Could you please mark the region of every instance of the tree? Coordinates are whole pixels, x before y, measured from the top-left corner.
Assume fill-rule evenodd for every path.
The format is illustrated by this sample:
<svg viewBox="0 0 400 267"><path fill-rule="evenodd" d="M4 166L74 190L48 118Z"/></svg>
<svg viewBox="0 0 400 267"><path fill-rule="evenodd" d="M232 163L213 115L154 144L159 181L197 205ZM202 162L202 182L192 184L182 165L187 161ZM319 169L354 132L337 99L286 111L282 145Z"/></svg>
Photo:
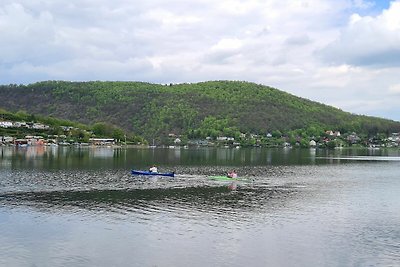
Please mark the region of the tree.
<svg viewBox="0 0 400 267"><path fill-rule="evenodd" d="M335 140L330 140L332 141L328 141L326 144L327 148L334 149L337 145L337 141Z"/></svg>
<svg viewBox="0 0 400 267"><path fill-rule="evenodd" d="M27 120L31 122L36 122L36 118L34 114L30 114L29 116L28 114Z"/></svg>
<svg viewBox="0 0 400 267"><path fill-rule="evenodd" d="M114 128L112 135L112 139L113 138L116 140L124 140L125 136L125 132L122 129L118 128Z"/></svg>
<svg viewBox="0 0 400 267"><path fill-rule="evenodd" d="M89 139L89 134L85 131L81 129L75 128L71 130L70 135L73 138L79 141L83 142L87 142Z"/></svg>
<svg viewBox="0 0 400 267"><path fill-rule="evenodd" d="M114 128L113 126L107 123L101 122L97 122L99 123L95 123L92 128L93 132L96 136L111 136L113 132Z"/></svg>
<svg viewBox="0 0 400 267"><path fill-rule="evenodd" d="M273 130L275 131L271 131L273 132L271 133L274 138L281 138L282 136L282 135L281 131L277 130Z"/></svg>
<svg viewBox="0 0 400 267"><path fill-rule="evenodd" d="M15 112L16 119L21 120L28 120L26 119L30 116L29 115L27 112L21 110L19 111L16 113Z"/></svg>

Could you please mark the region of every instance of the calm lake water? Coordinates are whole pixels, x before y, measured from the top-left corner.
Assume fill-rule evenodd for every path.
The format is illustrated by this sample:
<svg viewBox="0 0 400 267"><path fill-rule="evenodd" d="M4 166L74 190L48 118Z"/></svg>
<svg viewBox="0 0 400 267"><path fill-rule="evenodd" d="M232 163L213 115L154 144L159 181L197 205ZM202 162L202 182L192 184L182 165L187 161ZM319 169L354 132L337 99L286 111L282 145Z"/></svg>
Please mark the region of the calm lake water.
<svg viewBox="0 0 400 267"><path fill-rule="evenodd" d="M400 266L400 150L344 149L340 150L290 149L161 149L32 147L24 148L0 147L0 266L230 266ZM177 177L131 177L130 169L146 169L155 163L161 171L176 171ZM235 168L243 181L213 181L208 176L221 175Z"/></svg>

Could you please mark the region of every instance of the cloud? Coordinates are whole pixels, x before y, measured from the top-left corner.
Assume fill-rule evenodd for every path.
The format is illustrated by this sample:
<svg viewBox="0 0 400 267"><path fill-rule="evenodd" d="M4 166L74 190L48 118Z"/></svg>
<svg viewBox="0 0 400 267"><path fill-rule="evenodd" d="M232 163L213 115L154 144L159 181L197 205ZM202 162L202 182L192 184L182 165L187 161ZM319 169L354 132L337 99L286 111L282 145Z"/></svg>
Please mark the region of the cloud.
<svg viewBox="0 0 400 267"><path fill-rule="evenodd" d="M43 0L38 3L26 0L4 0L0 7L0 32L5 42L1 43L0 60L2 75L0 81L5 82L13 80L15 76L10 76L10 72L18 69L26 71L35 70L32 74L21 72L22 82L34 82L33 76L60 79L66 76L57 77L57 73L69 74L71 80L82 76L85 67L93 62L109 62L111 66L116 62L130 68L127 60L144 61L149 60L153 68L146 70L154 72L146 76L155 77L154 82L160 82L165 76L162 72L167 72L170 66L181 66L183 71L201 68L206 79L206 68L210 68L209 76L214 78L215 66L219 66L226 71L226 64L231 64L231 69L238 68L248 70L246 77L251 76L252 69L287 64L290 54L299 52L288 47L301 46L305 47L312 42L307 28L315 25L330 12L330 1L324 0L315 2L303 1L299 2L271 0L267 1L251 0L247 1L231 0L222 0L217 2L209 0L200 0L187 2L176 0L166 2L157 0L148 2L121 0L111 2L103 0L85 0L78 3ZM49 72L53 68L67 67L70 62L81 62L74 65L76 69L67 68ZM116 77L120 77L121 70L110 69L107 78L114 73ZM46 72L38 76L40 71ZM33 66L28 68L20 66Z"/></svg>
<svg viewBox="0 0 400 267"><path fill-rule="evenodd" d="M365 9L370 8L374 6L374 3L370 1L360 0L353 0L353 2L354 6L361 9Z"/></svg>
<svg viewBox="0 0 400 267"><path fill-rule="evenodd" d="M27 10L20 4L16 3L11 4L6 5L0 9L0 33L2 37L2 42L0 42L0 64L11 64L25 62L30 62L34 64L46 64L64 59L68 53L69 48L59 41L57 34L53 26L53 17L51 13L44 11L34 15Z"/></svg>
<svg viewBox="0 0 400 267"><path fill-rule="evenodd" d="M391 85L389 88L389 93L395 95L400 95L400 84L394 84L396 85Z"/></svg>
<svg viewBox="0 0 400 267"><path fill-rule="evenodd" d="M240 57L241 55L242 41L238 39L232 38L226 38L219 40L216 44L211 47L209 51L205 56L205 62L217 64L225 64L231 62L231 60L235 58L236 57Z"/></svg>
<svg viewBox="0 0 400 267"><path fill-rule="evenodd" d="M311 40L307 34L298 34L300 35L296 35L288 37L285 42L288 45L300 46L309 44L311 41Z"/></svg>
<svg viewBox="0 0 400 267"><path fill-rule="evenodd" d="M0 83L29 83L44 80L135 80L160 83L192 82L223 79L251 81L271 86L321 102L355 110L355 105L346 104L357 99L365 104L356 108L377 115L380 109L375 104L372 112L368 107L378 98L389 99L397 91L389 86L398 85L399 59L399 0L382 12L381 3L370 0L219 0L168 1L106 0L58 1L3 0L0 5ZM391 100L387 105L396 105Z"/></svg>
<svg viewBox="0 0 400 267"><path fill-rule="evenodd" d="M357 14L352 15L348 24L341 32L339 37L320 52L323 59L330 63L337 64L348 64L358 66L383 67L400 67L400 1L391 2L389 9L385 10L379 15L375 17L365 16L363 17Z"/></svg>

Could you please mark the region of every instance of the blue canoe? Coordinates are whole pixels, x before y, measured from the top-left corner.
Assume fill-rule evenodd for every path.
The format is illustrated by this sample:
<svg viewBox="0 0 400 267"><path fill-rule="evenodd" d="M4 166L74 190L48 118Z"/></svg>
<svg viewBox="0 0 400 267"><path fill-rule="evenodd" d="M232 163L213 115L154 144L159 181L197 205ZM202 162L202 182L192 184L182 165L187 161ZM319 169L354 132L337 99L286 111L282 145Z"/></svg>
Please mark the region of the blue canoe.
<svg viewBox="0 0 400 267"><path fill-rule="evenodd" d="M131 170L131 174L134 175L141 175L158 176L163 176L174 177L175 173L174 172L168 173L151 172L149 171L132 170Z"/></svg>

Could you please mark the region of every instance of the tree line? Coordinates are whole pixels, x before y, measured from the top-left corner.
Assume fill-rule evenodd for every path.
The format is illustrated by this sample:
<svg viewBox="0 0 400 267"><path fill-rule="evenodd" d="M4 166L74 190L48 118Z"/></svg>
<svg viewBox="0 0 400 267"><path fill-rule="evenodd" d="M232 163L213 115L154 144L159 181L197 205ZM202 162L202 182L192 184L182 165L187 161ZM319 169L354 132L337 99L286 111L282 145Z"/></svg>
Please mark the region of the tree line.
<svg viewBox="0 0 400 267"><path fill-rule="evenodd" d="M379 118L352 114L339 109L292 95L274 88L253 83L236 81L213 81L188 84L155 84L140 82L102 82L98 81L84 82L46 81L27 85L0 85L0 107L15 112L22 110L31 114L72 121L86 125L106 122L124 131L143 137L148 140L161 139L172 133L189 138L203 138L207 136L229 136L236 137L241 133L263 134L276 131L283 133L299 130L305 131L313 128L321 130L337 130L343 132L354 132L371 136L380 133L400 132L400 122Z"/></svg>

